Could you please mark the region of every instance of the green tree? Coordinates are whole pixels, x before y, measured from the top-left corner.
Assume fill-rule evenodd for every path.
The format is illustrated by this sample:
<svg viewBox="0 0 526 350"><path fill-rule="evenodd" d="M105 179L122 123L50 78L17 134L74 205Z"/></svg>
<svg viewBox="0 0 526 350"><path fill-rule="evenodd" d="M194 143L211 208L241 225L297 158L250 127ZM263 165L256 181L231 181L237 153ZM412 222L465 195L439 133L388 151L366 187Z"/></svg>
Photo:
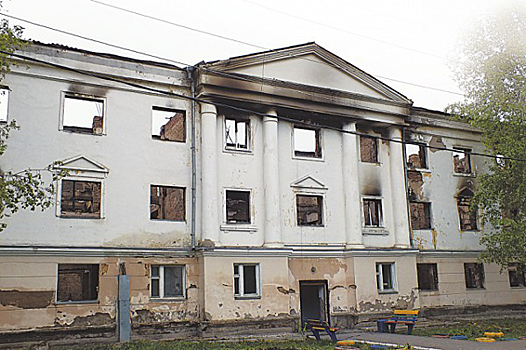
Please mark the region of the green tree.
<svg viewBox="0 0 526 350"><path fill-rule="evenodd" d="M497 263L504 267L510 262L519 262L526 263L526 6L518 4L513 8L509 8L493 15L482 22L468 35L455 65L455 74L461 88L465 94L464 101L450 106L450 111L459 118L482 130L482 139L487 151L496 157L486 162L490 172L482 174L479 178L473 204L482 209L482 219L487 228L480 239L487 249L481 256L484 261Z"/></svg>

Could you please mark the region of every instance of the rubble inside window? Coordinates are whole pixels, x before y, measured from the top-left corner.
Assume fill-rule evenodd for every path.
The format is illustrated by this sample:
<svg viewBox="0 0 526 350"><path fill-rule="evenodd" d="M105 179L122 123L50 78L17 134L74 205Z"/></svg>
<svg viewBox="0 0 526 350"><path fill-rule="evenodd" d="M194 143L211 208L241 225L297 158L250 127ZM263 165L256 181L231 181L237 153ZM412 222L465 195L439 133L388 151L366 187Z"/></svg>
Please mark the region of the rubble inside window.
<svg viewBox="0 0 526 350"><path fill-rule="evenodd" d="M473 208L471 205L473 196L473 193L468 189L463 189L457 198L457 206L460 224L461 231L477 231L477 207Z"/></svg>
<svg viewBox="0 0 526 350"><path fill-rule="evenodd" d="M364 222L366 227L383 227L383 219L381 199L373 199L367 198L369 199L363 199L364 218Z"/></svg>
<svg viewBox="0 0 526 350"><path fill-rule="evenodd" d="M99 274L99 264L58 264L57 302L63 302L86 301L96 301L98 298Z"/></svg>
<svg viewBox="0 0 526 350"><path fill-rule="evenodd" d="M152 114L152 138L165 141L186 142L186 120L184 111L170 109L158 107L153 107Z"/></svg>
<svg viewBox="0 0 526 350"><path fill-rule="evenodd" d="M428 167L427 162L426 152L426 148L424 144L405 144L406 150L406 163L409 168L416 168L425 169Z"/></svg>
<svg viewBox="0 0 526 350"><path fill-rule="evenodd" d="M410 203L411 225L412 230L431 229L431 218L430 203L422 202L411 201Z"/></svg>
<svg viewBox="0 0 526 350"><path fill-rule="evenodd" d="M227 149L242 150L249 150L250 134L250 122L247 120L241 120L230 118L225 117L225 145Z"/></svg>
<svg viewBox="0 0 526 350"><path fill-rule="evenodd" d="M321 158L322 155L320 139L320 129L314 129L297 126L294 126L294 156L300 157Z"/></svg>
<svg viewBox="0 0 526 350"><path fill-rule="evenodd" d="M508 271L510 287L526 287L526 264L516 263L511 263L509 264L508 265Z"/></svg>
<svg viewBox="0 0 526 350"><path fill-rule="evenodd" d="M484 272L484 268L482 263L465 263L464 266L465 272L465 276L466 288L473 289L484 289L484 278L485 280Z"/></svg>
<svg viewBox="0 0 526 350"><path fill-rule="evenodd" d="M467 149L459 148L454 148L455 150L453 153L453 158L454 172L462 174L471 174L471 150Z"/></svg>
<svg viewBox="0 0 526 350"><path fill-rule="evenodd" d="M66 95L64 98L63 115L62 126L63 130L72 132L83 133L98 135L102 135L104 132L103 128L104 124L104 100L100 99L75 95Z"/></svg>
<svg viewBox="0 0 526 350"><path fill-rule="evenodd" d="M91 218L101 218L101 183L97 182L72 180L62 180L61 197L61 216L64 217Z"/></svg>
<svg viewBox="0 0 526 350"><path fill-rule="evenodd" d="M360 136L360 158L362 162L374 163L378 163L378 143L376 138L365 136Z"/></svg>
<svg viewBox="0 0 526 350"><path fill-rule="evenodd" d="M323 198L322 196L308 195L296 195L297 207L297 224L300 226L323 226L322 213L322 206Z"/></svg>
<svg viewBox="0 0 526 350"><path fill-rule="evenodd" d="M226 219L227 223L232 223L236 224L241 223L251 223L250 210L250 191L236 190L226 190Z"/></svg>
<svg viewBox="0 0 526 350"><path fill-rule="evenodd" d="M417 264L418 286L419 290L430 291L434 291L438 290L438 280L437 263L423 263Z"/></svg>
<svg viewBox="0 0 526 350"><path fill-rule="evenodd" d="M8 118L8 109L9 93L9 89L4 87L5 88L0 88L0 123L5 122L7 122Z"/></svg>
<svg viewBox="0 0 526 350"><path fill-rule="evenodd" d="M167 186L151 185L150 208L150 219L155 220L185 221L186 218L185 213L185 188Z"/></svg>

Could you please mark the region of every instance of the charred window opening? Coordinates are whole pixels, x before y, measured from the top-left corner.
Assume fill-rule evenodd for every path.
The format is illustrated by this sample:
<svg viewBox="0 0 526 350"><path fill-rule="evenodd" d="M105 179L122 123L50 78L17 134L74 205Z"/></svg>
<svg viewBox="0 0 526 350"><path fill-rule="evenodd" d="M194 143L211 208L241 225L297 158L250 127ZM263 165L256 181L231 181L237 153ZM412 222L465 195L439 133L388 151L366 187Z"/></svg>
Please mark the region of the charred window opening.
<svg viewBox="0 0 526 350"><path fill-rule="evenodd" d="M469 174L472 172L471 167L471 150L467 149L459 148L454 148L453 157L454 172L462 174Z"/></svg>
<svg viewBox="0 0 526 350"><path fill-rule="evenodd" d="M62 180L61 197L61 216L64 217L89 218L101 218L101 183L97 182L70 180Z"/></svg>
<svg viewBox="0 0 526 350"><path fill-rule="evenodd" d="M159 107L153 107L152 114L152 138L165 141L186 142L186 120L184 111L168 109Z"/></svg>
<svg viewBox="0 0 526 350"><path fill-rule="evenodd" d="M238 150L242 150L246 151L250 149L249 145L250 143L250 122L247 120L238 119L225 117L225 146L227 149Z"/></svg>
<svg viewBox="0 0 526 350"><path fill-rule="evenodd" d="M63 115L62 126L63 130L73 132L100 135L104 134L104 100L95 98L73 95L66 95L64 98Z"/></svg>
<svg viewBox="0 0 526 350"><path fill-rule="evenodd" d="M185 265L152 265L150 269L150 294L152 298L181 298L185 297Z"/></svg>
<svg viewBox="0 0 526 350"><path fill-rule="evenodd" d="M232 223L236 224L241 223L251 223L250 210L250 191L234 190L226 190L226 217L227 223Z"/></svg>
<svg viewBox="0 0 526 350"><path fill-rule="evenodd" d="M320 130L316 129L294 126L294 155L298 157L321 158L322 155L320 139Z"/></svg>
<svg viewBox="0 0 526 350"><path fill-rule="evenodd" d="M414 230L431 229L431 216L430 203L412 201L410 202L411 224L411 228Z"/></svg>
<svg viewBox="0 0 526 350"><path fill-rule="evenodd" d="M297 224L300 226L323 226L322 213L323 196L306 195L296 195L297 205Z"/></svg>
<svg viewBox="0 0 526 350"><path fill-rule="evenodd" d="M510 287L526 287L526 264L516 263L510 263L508 266L508 271Z"/></svg>
<svg viewBox="0 0 526 350"><path fill-rule="evenodd" d="M389 291L395 291L395 267L394 263L376 263L376 273L377 287L378 291L382 292Z"/></svg>
<svg viewBox="0 0 526 350"><path fill-rule="evenodd" d="M150 208L150 219L155 220L185 221L185 188L165 186L155 185L151 185Z"/></svg>
<svg viewBox="0 0 526 350"><path fill-rule="evenodd" d="M477 231L477 208L472 206L472 202L473 194L470 190L464 189L457 198L457 205L459 217L461 231Z"/></svg>
<svg viewBox="0 0 526 350"><path fill-rule="evenodd" d="M427 161L426 152L426 148L424 144L405 144L406 150L406 163L409 168L417 168L426 169L428 168Z"/></svg>
<svg viewBox="0 0 526 350"><path fill-rule="evenodd" d="M425 291L434 291L438 290L438 280L437 263L423 263L421 264L417 264L418 286L419 289Z"/></svg>
<svg viewBox="0 0 526 350"><path fill-rule="evenodd" d="M364 222L366 227L383 227L383 221L382 206L381 199L375 199L367 198L363 200L364 218Z"/></svg>
<svg viewBox="0 0 526 350"><path fill-rule="evenodd" d="M99 274L99 265L95 264L58 264L58 271L57 302L63 302L86 301L96 301L98 298Z"/></svg>
<svg viewBox="0 0 526 350"><path fill-rule="evenodd" d="M484 278L485 280L483 264L481 263L464 263L465 276L466 288L473 289L484 289Z"/></svg>
<svg viewBox="0 0 526 350"><path fill-rule="evenodd" d="M237 297L255 297L259 296L259 279L260 281L259 272L259 264L234 264L233 268L234 270L233 276L234 280L234 295Z"/></svg>
<svg viewBox="0 0 526 350"><path fill-rule="evenodd" d="M4 87L5 88L0 88L0 123L4 123L7 122L8 118L8 109L9 93L9 89Z"/></svg>
<svg viewBox="0 0 526 350"><path fill-rule="evenodd" d="M376 138L365 136L360 136L360 158L362 162L374 163L378 163L378 143Z"/></svg>

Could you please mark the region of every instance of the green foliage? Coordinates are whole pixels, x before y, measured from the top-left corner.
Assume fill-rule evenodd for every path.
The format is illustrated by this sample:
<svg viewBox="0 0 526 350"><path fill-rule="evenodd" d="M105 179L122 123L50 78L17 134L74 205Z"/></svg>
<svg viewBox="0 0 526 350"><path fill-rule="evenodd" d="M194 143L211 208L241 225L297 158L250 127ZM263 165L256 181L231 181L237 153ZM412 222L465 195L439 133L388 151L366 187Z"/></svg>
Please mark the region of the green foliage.
<svg viewBox="0 0 526 350"><path fill-rule="evenodd" d="M413 330L413 334L421 336L444 335L452 336L457 335L464 335L472 340L484 336L484 332L504 332L504 338L517 338L526 336L526 319L518 319L508 318L506 319L473 320L461 322L449 322L448 326L436 327L429 327L425 328L417 327Z"/></svg>
<svg viewBox="0 0 526 350"><path fill-rule="evenodd" d="M517 3L516 7L495 14L481 23L468 36L456 64L455 75L466 96L463 102L450 106L450 111L458 118L467 122L483 131L483 141L486 151L498 158L486 162L490 172L480 175L473 204L482 209L483 221L486 225L481 241L488 249L481 257L484 261L497 263L504 267L510 262L526 262L526 160L526 101L526 5Z"/></svg>

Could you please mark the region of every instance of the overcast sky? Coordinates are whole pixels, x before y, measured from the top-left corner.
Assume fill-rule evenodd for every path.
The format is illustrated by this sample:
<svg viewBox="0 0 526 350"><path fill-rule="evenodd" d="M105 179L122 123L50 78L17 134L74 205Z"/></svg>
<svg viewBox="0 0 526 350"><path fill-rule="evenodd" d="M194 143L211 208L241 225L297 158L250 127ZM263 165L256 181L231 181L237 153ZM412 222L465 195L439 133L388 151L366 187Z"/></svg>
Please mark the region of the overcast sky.
<svg viewBox="0 0 526 350"><path fill-rule="evenodd" d="M448 58L458 50L461 35L476 21L496 11L499 6L519 3L514 0L340 0L311 1L307 0L203 0L199 1L159 0L51 0L3 0L2 12L58 29L189 64L220 59L313 41L363 70L375 76L414 101L416 106L439 110L462 98L458 94L448 93L407 84L399 81L460 93L448 67ZM24 37L48 43L57 43L90 50L146 59L150 58L119 50L10 19L11 23L24 26ZM101 2L203 31L249 43L253 46L227 40L143 17L97 3Z"/></svg>

